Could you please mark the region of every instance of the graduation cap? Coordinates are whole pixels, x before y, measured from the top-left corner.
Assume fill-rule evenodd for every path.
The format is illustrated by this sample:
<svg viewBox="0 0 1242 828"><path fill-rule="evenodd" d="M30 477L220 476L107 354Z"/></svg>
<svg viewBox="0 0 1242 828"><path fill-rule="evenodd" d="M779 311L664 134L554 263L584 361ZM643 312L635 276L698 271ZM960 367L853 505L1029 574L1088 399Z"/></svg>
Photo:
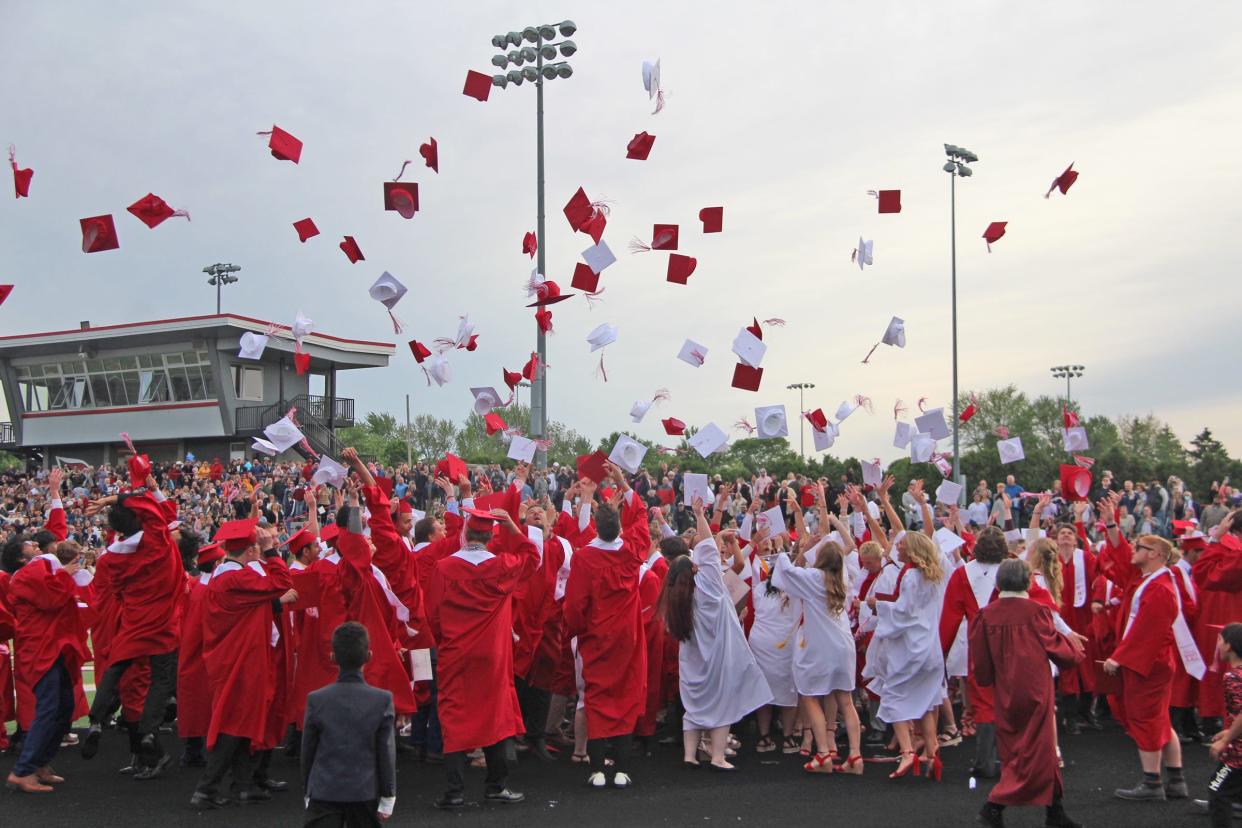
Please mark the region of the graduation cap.
<svg viewBox="0 0 1242 828"><path fill-rule="evenodd" d="M630 437L624 434L620 435L607 459L630 474L637 474L640 465L648 449Z"/></svg>
<svg viewBox="0 0 1242 828"><path fill-rule="evenodd" d="M652 114L660 112L664 106L664 97L660 81L660 60L658 59L653 63L645 60L642 65L642 76L644 88L649 94L649 99L654 99L656 103Z"/></svg>
<svg viewBox="0 0 1242 828"><path fill-rule="evenodd" d="M229 553L237 553L245 550L257 542L256 524L249 519L227 521L219 526L214 537L214 542L222 544Z"/></svg>
<svg viewBox="0 0 1242 828"><path fill-rule="evenodd" d="M907 448L910 444L912 439L918 430L911 424L906 422L897 422L893 444L895 448L902 449Z"/></svg>
<svg viewBox="0 0 1242 828"><path fill-rule="evenodd" d="M466 528L471 531L478 532L490 532L501 519L487 511L476 507L462 507L461 511L466 517Z"/></svg>
<svg viewBox="0 0 1242 828"><path fill-rule="evenodd" d="M678 354L678 359L697 368L702 366L705 362L708 351L707 347L695 342L690 339L686 339Z"/></svg>
<svg viewBox="0 0 1242 828"><path fill-rule="evenodd" d="M535 233L529 231L524 234L522 245L522 253L529 254L532 259L538 250L538 241Z"/></svg>
<svg viewBox="0 0 1242 828"><path fill-rule="evenodd" d="M14 285L10 284L0 284L0 305L3 304L14 289Z"/></svg>
<svg viewBox="0 0 1242 828"><path fill-rule="evenodd" d="M490 436L498 432L503 431L507 428L507 424L498 414L489 411L484 417L484 422L487 435Z"/></svg>
<svg viewBox="0 0 1242 828"><path fill-rule="evenodd" d="M119 248L119 242L116 231L113 218L109 213L98 216L80 219L80 224L82 235L82 249L84 253L102 252Z"/></svg>
<svg viewBox="0 0 1242 828"><path fill-rule="evenodd" d="M857 264L860 270L863 270L865 265L873 265L873 240L865 240L860 236L857 246L852 255L851 260Z"/></svg>
<svg viewBox="0 0 1242 828"><path fill-rule="evenodd" d="M130 205L127 210L152 229L171 217L183 217L190 220L188 212L171 208L163 199L151 193L149 193Z"/></svg>
<svg viewBox="0 0 1242 828"><path fill-rule="evenodd" d="M307 352L295 352L294 358L296 374L299 376L305 375L309 370L311 361L311 355Z"/></svg>
<svg viewBox="0 0 1242 828"><path fill-rule="evenodd" d="M1063 446L1065 451L1070 452L1089 450L1089 443L1087 433L1085 427L1079 426L1064 429L1063 438Z"/></svg>
<svg viewBox="0 0 1242 828"><path fill-rule="evenodd" d="M422 344L416 340L410 340L408 344L417 363L421 364L426 358L431 356L431 351Z"/></svg>
<svg viewBox="0 0 1242 828"><path fill-rule="evenodd" d="M492 78L488 75L471 70L467 74L463 90L463 94L471 97L481 102L487 102L492 86Z"/></svg>
<svg viewBox="0 0 1242 828"><path fill-rule="evenodd" d="M319 231L312 219L309 217L293 223L293 227L298 233L299 239L302 243L315 236L319 235Z"/></svg>
<svg viewBox="0 0 1242 828"><path fill-rule="evenodd" d="M501 406L502 402L499 394L494 387L471 387L470 391L474 397L473 411L480 415L486 415L494 409Z"/></svg>
<svg viewBox="0 0 1242 828"><path fill-rule="evenodd" d="M738 363L735 368L731 384L734 388L753 392L757 392L763 376L763 369L749 366L743 363Z"/></svg>
<svg viewBox="0 0 1242 828"><path fill-rule="evenodd" d="M300 159L303 143L291 134L274 125L271 131L264 131L256 134L270 136L268 145L272 155L279 160L287 160L297 164Z"/></svg>
<svg viewBox="0 0 1242 828"><path fill-rule="evenodd" d="M442 355L436 355L431 360L426 370L429 378L435 381L437 386L441 387L445 384L451 381L452 375L451 365L446 357Z"/></svg>
<svg viewBox="0 0 1242 828"><path fill-rule="evenodd" d="M762 341L760 336L755 334L752 328L747 327L740 330L732 344L732 352L736 354L744 365L753 368L759 367L766 352L766 346Z"/></svg>
<svg viewBox="0 0 1242 828"><path fill-rule="evenodd" d="M669 436L679 436L684 434L687 425L682 421L674 417L670 417L660 421Z"/></svg>
<svg viewBox="0 0 1242 828"><path fill-rule="evenodd" d="M717 233L722 232L723 214L723 206L718 207L708 207L702 208L699 212L699 218L703 225L702 233Z"/></svg>
<svg viewBox="0 0 1242 828"><path fill-rule="evenodd" d="M580 478L586 478L598 483L607 476L607 468L608 456L601 451L597 451L590 454L578 456L576 460L577 472Z"/></svg>
<svg viewBox="0 0 1242 828"><path fill-rule="evenodd" d="M697 258L675 253L671 253L669 259L666 278L668 282L685 285L697 266Z"/></svg>
<svg viewBox="0 0 1242 828"><path fill-rule="evenodd" d="M590 200L580 186L563 209L565 215L572 229L576 232L580 231L584 222L591 218L594 211Z"/></svg>
<svg viewBox="0 0 1242 828"><path fill-rule="evenodd" d="M826 416L821 408L809 412L805 412L804 416L811 425L814 430L819 431L827 431L829 424Z"/></svg>
<svg viewBox="0 0 1242 828"><path fill-rule="evenodd" d="M727 436L714 422L710 422L687 440L688 444L704 459L724 447L727 442Z"/></svg>
<svg viewBox="0 0 1242 828"><path fill-rule="evenodd" d="M939 485L935 492L935 497L938 504L942 503L947 504L958 504L962 492L964 487L960 484L948 479L944 479Z"/></svg>
<svg viewBox="0 0 1242 828"><path fill-rule="evenodd" d="M528 464L533 462L534 455L538 447L537 441L516 434L511 436L507 456L508 458L520 461Z"/></svg>
<svg viewBox="0 0 1242 828"><path fill-rule="evenodd" d="M1061 464L1059 468L1059 474L1062 496L1071 502L1078 501L1087 501L1092 483L1092 475L1089 470L1076 465Z"/></svg>
<svg viewBox="0 0 1242 828"><path fill-rule="evenodd" d="M773 406L756 407L755 412L757 431L757 436L762 439L788 436L788 429L785 409L784 405L771 405Z"/></svg>
<svg viewBox="0 0 1242 828"><path fill-rule="evenodd" d="M344 465L325 455L321 455L317 466L312 475L312 481L318 485L328 484L336 488L342 488L349 474L349 469Z"/></svg>
<svg viewBox="0 0 1242 828"><path fill-rule="evenodd" d="M910 450L910 457L912 462L921 463L925 463L929 461L935 449L936 439L929 434L920 432L912 435L909 446Z"/></svg>
<svg viewBox="0 0 1242 828"><path fill-rule="evenodd" d="M268 335L247 331L240 336L238 357L242 359L259 360L262 355L269 340Z"/></svg>
<svg viewBox="0 0 1242 828"><path fill-rule="evenodd" d="M603 323L591 331L587 336L587 340L591 345L591 351L593 352L602 348L616 341L618 330L617 326L607 323Z"/></svg>
<svg viewBox="0 0 1242 828"><path fill-rule="evenodd" d="M1066 195L1071 187L1078 177L1079 173L1073 170L1073 162L1061 174L1054 179L1045 195L1045 199L1049 198L1053 190L1059 190L1062 195Z"/></svg>
<svg viewBox="0 0 1242 828"><path fill-rule="evenodd" d="M302 528L288 539L285 544L291 554L296 555L303 548L313 543L316 539L315 535L306 528Z"/></svg>
<svg viewBox="0 0 1242 828"><path fill-rule="evenodd" d="M644 131L635 135L627 145L627 158L646 161L657 137Z"/></svg>
<svg viewBox="0 0 1242 828"><path fill-rule="evenodd" d="M411 219L419 210L418 186L416 182L404 182L392 181L383 183L384 203L384 211L395 211L405 219Z"/></svg>
<svg viewBox="0 0 1242 828"><path fill-rule="evenodd" d="M992 222L987 227L982 237L986 240L988 252L991 252L991 244L996 242L1005 235L1007 222Z"/></svg>
<svg viewBox="0 0 1242 828"><path fill-rule="evenodd" d="M1022 460L1025 456L1020 436L1007 439L998 441L997 446L1001 464L1003 465Z"/></svg>
<svg viewBox="0 0 1242 828"><path fill-rule="evenodd" d="M435 471L435 476L443 476L455 483L463 475L467 474L468 469L464 461L460 458L450 453L446 453L445 457L436 464Z"/></svg>
<svg viewBox="0 0 1242 828"><path fill-rule="evenodd" d="M598 274L615 262L616 258L606 243L601 240L595 245L585 250L581 254L584 260L594 273Z"/></svg>
<svg viewBox="0 0 1242 828"><path fill-rule="evenodd" d="M196 559L197 564L204 565L219 560L225 556L225 552L219 543L213 542L200 547Z"/></svg>
<svg viewBox="0 0 1242 828"><path fill-rule="evenodd" d="M523 378L522 372L511 372L502 368L503 381L510 390L514 391L517 385Z"/></svg>
<svg viewBox="0 0 1242 828"><path fill-rule="evenodd" d="M951 432L944 417L944 408L932 408L914 419L920 432L928 433L936 440L944 439L950 436Z"/></svg>
<svg viewBox="0 0 1242 828"><path fill-rule="evenodd" d="M830 424L828 428L822 431L813 428L812 432L814 451L823 451L832 447L835 442L836 437L839 436L839 431L835 425Z"/></svg>
<svg viewBox="0 0 1242 828"><path fill-rule="evenodd" d="M426 165L438 174L438 145L435 138L431 137L428 142L420 145L419 150L420 155L425 159Z"/></svg>
<svg viewBox="0 0 1242 828"><path fill-rule="evenodd" d="M571 287L590 293L596 293L598 289L599 275L588 265L581 262L576 263L574 272L571 283Z"/></svg>
<svg viewBox="0 0 1242 828"><path fill-rule="evenodd" d="M526 306L529 307L543 307L547 305L555 304L575 296L575 294L569 293L562 293L557 283L551 280L544 280L536 289L537 298L535 302Z"/></svg>
<svg viewBox="0 0 1242 828"><path fill-rule="evenodd" d="M301 442L305 437L290 416L286 416L268 426L263 430L266 438L278 453L286 451Z"/></svg>
<svg viewBox="0 0 1242 828"><path fill-rule="evenodd" d="M342 241L339 246L351 263L356 263L359 261L366 260L353 236L344 236Z"/></svg>
<svg viewBox="0 0 1242 828"><path fill-rule="evenodd" d="M382 304L390 311L408 291L407 287L385 270L368 289L369 296Z"/></svg>
<svg viewBox="0 0 1242 828"><path fill-rule="evenodd" d="M33 174L33 170L28 168L24 169L20 169L17 165L14 146L10 145L8 149L9 156L9 160L14 176L15 198L29 197L29 190Z"/></svg>
<svg viewBox="0 0 1242 828"><path fill-rule="evenodd" d="M869 191L869 195L877 198L878 202L878 211L880 214L901 212L901 190L880 190L878 191Z"/></svg>

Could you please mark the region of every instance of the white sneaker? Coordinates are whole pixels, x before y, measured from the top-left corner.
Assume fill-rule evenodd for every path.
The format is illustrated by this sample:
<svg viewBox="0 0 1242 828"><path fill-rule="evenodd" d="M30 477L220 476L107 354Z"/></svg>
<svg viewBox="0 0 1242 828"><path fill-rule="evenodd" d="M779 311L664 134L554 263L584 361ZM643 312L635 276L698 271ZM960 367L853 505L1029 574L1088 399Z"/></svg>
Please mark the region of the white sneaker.
<svg viewBox="0 0 1242 828"><path fill-rule="evenodd" d="M614 777L613 782L613 786L617 788L627 788L632 786L633 782L629 775L619 771Z"/></svg>
<svg viewBox="0 0 1242 828"><path fill-rule="evenodd" d="M594 772L588 778L587 783L590 787L597 788L603 788L607 786L606 778L604 772Z"/></svg>

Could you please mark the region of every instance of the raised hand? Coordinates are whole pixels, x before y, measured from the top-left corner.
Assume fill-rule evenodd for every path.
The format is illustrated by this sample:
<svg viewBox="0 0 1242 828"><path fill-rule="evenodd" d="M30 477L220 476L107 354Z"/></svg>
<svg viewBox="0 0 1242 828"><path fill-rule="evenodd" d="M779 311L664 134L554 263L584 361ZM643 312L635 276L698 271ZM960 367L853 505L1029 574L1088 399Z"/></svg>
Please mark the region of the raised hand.
<svg viewBox="0 0 1242 828"><path fill-rule="evenodd" d="M922 480L914 480L911 493L917 503L921 505L926 503L926 495L924 491L924 484Z"/></svg>
<svg viewBox="0 0 1242 828"><path fill-rule="evenodd" d="M895 481L895 475L886 475L879 486L877 488L877 492L880 499L884 501L888 500L890 490Z"/></svg>

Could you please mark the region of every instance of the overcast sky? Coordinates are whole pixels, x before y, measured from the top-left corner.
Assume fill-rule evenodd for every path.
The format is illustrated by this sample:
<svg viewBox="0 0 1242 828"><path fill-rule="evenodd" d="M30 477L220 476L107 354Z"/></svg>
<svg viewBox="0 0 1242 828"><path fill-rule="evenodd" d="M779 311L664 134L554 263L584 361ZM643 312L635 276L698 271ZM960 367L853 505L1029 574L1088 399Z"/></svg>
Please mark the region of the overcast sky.
<svg viewBox="0 0 1242 828"><path fill-rule="evenodd" d="M974 176L957 187L960 367L962 390L1014 384L1031 395L1064 393L1048 367L1069 361L1087 366L1073 393L1088 414L1156 413L1188 441L1204 425L1242 454L1242 386L1225 369L1236 346L1240 258L1238 137L1242 119L1242 9L1235 2L1200 2L1191 16L1164 2L1002 3L470 2L8 2L0 35L0 143L17 145L19 165L35 169L30 199L0 198L0 280L17 286L0 312L0 332L15 333L209 313L216 299L200 269L218 260L242 265L241 283L225 288L225 310L288 323L300 308L324 333L397 342L391 367L344 374L340 391L367 409L402 413L407 392L416 410L460 419L470 410L469 386L499 384L501 365L517 371L533 348L535 325L520 287L532 267L520 241L535 225L535 92L531 85L494 91L486 104L461 94L467 69L491 72L492 35L570 16L579 26L573 76L546 85L547 275L566 288L588 236L572 233L560 210L577 187L613 203L605 238L619 259L603 276L604 302L591 309L579 298L557 305L549 355L549 415L594 438L623 427L658 440L661 416L728 426L760 405L799 403L787 383L815 382L806 404L832 413L843 398L868 394L877 412L848 419L833 453L891 458L893 399L950 405L949 190L941 144L954 142L979 154ZM463 312L475 319L479 350L452 354L453 383L428 389L404 342L452 335ZM733 335L754 316L787 320L784 328L765 328L765 374L759 394L731 389ZM440 175L416 163L405 176L420 183L421 211L410 222L382 209L382 186L430 135L439 141ZM664 282L665 254L626 251L656 223L680 223L680 251L699 260L688 286ZM113 213L122 248L86 256L80 251L79 217ZM399 336L365 289L386 269L412 289L395 311L407 328ZM149 230L124 209L150 190L193 216ZM305 142L300 165L274 160L256 132L277 124ZM585 335L603 321L621 328L606 354L608 383L596 377ZM668 106L655 116L641 81L642 60L661 58ZM907 348L881 347L867 366L860 363L894 314L906 319ZM627 410L662 386L673 398L633 427ZM879 216L867 189L902 189L903 213ZM709 346L706 366L696 370L674 358L685 336ZM642 129L658 136L648 161L626 160L626 142ZM1041 196L1070 161L1082 175L1068 195ZM849 260L859 235L874 240L874 266L861 273ZM703 236L697 212L723 204L724 233ZM356 237L367 259L352 266L336 246L345 233ZM290 223L310 216L322 234L301 245ZM990 255L980 234L994 220L1010 223Z"/></svg>

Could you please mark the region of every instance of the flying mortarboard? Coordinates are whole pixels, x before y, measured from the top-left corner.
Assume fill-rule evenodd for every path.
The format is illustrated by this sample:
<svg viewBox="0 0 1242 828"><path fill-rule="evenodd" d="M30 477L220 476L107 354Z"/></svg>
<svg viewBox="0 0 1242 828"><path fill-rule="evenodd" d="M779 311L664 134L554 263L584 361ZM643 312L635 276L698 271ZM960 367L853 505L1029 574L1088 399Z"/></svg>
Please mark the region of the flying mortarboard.
<svg viewBox="0 0 1242 828"><path fill-rule="evenodd" d="M1052 183L1045 195L1045 199L1049 198L1054 189L1059 189L1062 195L1066 195L1071 187L1078 177L1079 173L1073 170L1073 163L1071 163Z"/></svg>
<svg viewBox="0 0 1242 828"><path fill-rule="evenodd" d="M411 219L419 210L418 186L416 182L387 181L383 183L384 203L384 211L395 211L405 219Z"/></svg>
<svg viewBox="0 0 1242 828"><path fill-rule="evenodd" d="M320 232L312 219L308 217L293 223L293 226L298 234L300 242L305 243L308 239L318 235Z"/></svg>
<svg viewBox="0 0 1242 828"><path fill-rule="evenodd" d="M356 263L359 261L366 260L353 236L344 236L342 241L339 246L351 263Z"/></svg>
<svg viewBox="0 0 1242 828"><path fill-rule="evenodd" d="M647 160L654 143L656 136L648 134L644 131L635 135L627 145L627 158L637 160Z"/></svg>
<svg viewBox="0 0 1242 828"><path fill-rule="evenodd" d="M84 253L102 252L119 248L119 243L113 219L110 213L98 216L80 219L80 224L82 235L82 249Z"/></svg>
<svg viewBox="0 0 1242 828"><path fill-rule="evenodd" d="M152 229L171 217L183 217L190 220L188 212L171 208L163 199L151 193L149 193L130 205L127 210Z"/></svg>
<svg viewBox="0 0 1242 828"><path fill-rule="evenodd" d="M763 439L788 436L788 429L785 409L784 405L771 405L773 406L756 407L755 413L757 432L757 437Z"/></svg>
<svg viewBox="0 0 1242 828"><path fill-rule="evenodd" d="M487 102L493 84L491 76L471 70L467 74L463 90L463 94L471 97L481 102Z"/></svg>
<svg viewBox="0 0 1242 828"><path fill-rule="evenodd" d="M686 425L683 421L673 417L669 417L661 421L666 433L671 436L676 436L683 435L685 431Z"/></svg>
<svg viewBox="0 0 1242 828"><path fill-rule="evenodd" d="M303 145L301 141L289 133L274 125L270 132L259 132L260 135L270 135L269 146L272 155L279 160L288 160L296 164L299 163Z"/></svg>
<svg viewBox="0 0 1242 828"><path fill-rule="evenodd" d="M878 191L869 191L869 194L877 198L878 202L878 211L880 214L901 212L901 190L880 190Z"/></svg>
<svg viewBox="0 0 1242 828"><path fill-rule="evenodd" d="M731 385L735 388L753 392L757 391L761 382L764 369L749 366L743 363L738 363L735 367Z"/></svg>
<svg viewBox="0 0 1242 828"><path fill-rule="evenodd" d="M426 165L438 174L438 145L435 138L431 137L427 143L420 145L419 150L420 155L425 159Z"/></svg>
<svg viewBox="0 0 1242 828"><path fill-rule="evenodd" d="M701 209L699 213L699 218L703 225L702 233L717 233L722 232L723 216L723 206L717 207L706 207Z"/></svg>
<svg viewBox="0 0 1242 828"><path fill-rule="evenodd" d="M697 266L697 258L675 253L671 253L669 259L666 278L668 282L685 285Z"/></svg>
<svg viewBox="0 0 1242 828"><path fill-rule="evenodd" d="M988 252L991 252L991 244L996 242L1005 235L1007 222L1003 221L1001 222L993 222L988 225L982 237L986 240Z"/></svg>
<svg viewBox="0 0 1242 828"><path fill-rule="evenodd" d="M580 478L587 478L597 483L603 480L607 475L606 465L609 458L601 451L597 451L590 454L578 456L576 462L577 471Z"/></svg>
<svg viewBox="0 0 1242 828"><path fill-rule="evenodd" d="M14 176L15 198L29 197L29 190L33 174L33 170L29 168L23 169L18 168L16 160L15 147L11 144L8 149L9 156L9 160Z"/></svg>

